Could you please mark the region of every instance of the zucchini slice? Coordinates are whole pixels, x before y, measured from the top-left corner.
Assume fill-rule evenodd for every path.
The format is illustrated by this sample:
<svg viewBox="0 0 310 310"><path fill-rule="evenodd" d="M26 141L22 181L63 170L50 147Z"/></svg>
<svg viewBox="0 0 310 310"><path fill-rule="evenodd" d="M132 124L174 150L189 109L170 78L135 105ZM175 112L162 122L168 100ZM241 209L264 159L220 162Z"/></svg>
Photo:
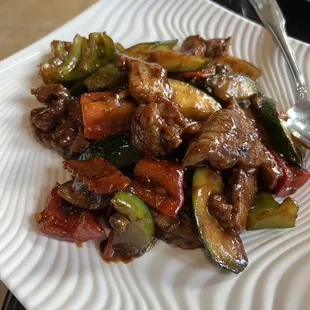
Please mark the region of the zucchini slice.
<svg viewBox="0 0 310 310"><path fill-rule="evenodd" d="M255 81L244 75L235 73L231 73L227 74L223 73L219 73L210 77L207 82L212 89L214 96L223 101L227 101L229 98L233 97L237 100L247 99L252 95L260 93L259 86Z"/></svg>
<svg viewBox="0 0 310 310"><path fill-rule="evenodd" d="M141 43L134 45L124 50L123 53L129 56L137 57L142 59L146 59L147 57L147 53L151 52L168 50L172 50L175 45L177 44L178 40L176 39L177 40L161 41L149 42Z"/></svg>
<svg viewBox="0 0 310 310"><path fill-rule="evenodd" d="M225 56L218 57L213 59L211 63L214 64L227 64L231 67L232 71L236 73L240 73L250 77L251 79L256 80L261 74L261 70L256 67L252 64L242 59L237 58L229 55Z"/></svg>
<svg viewBox="0 0 310 310"><path fill-rule="evenodd" d="M192 199L194 215L199 235L200 238L206 250L210 253L212 258L216 264L235 273L239 273L245 269L248 263L248 260L241 240L239 236L234 236L229 233L224 231L213 216L211 216L208 210L208 201L211 194L222 193L223 189L223 184L221 174L215 170L207 168L199 168L195 170L193 178Z"/></svg>
<svg viewBox="0 0 310 310"><path fill-rule="evenodd" d="M171 50L158 50L150 53L151 60L157 63L167 70L171 72L180 72L193 71L197 71L203 68L207 64L211 61L207 58L206 58L179 53Z"/></svg>
<svg viewBox="0 0 310 310"><path fill-rule="evenodd" d="M210 115L216 111L221 109L221 105L212 97L208 95L202 91L191 85L187 83L177 80L169 79L169 83L173 90L173 94L172 99L175 103L179 105L181 113L186 117L196 121L203 121L208 119Z"/></svg>
<svg viewBox="0 0 310 310"><path fill-rule="evenodd" d="M277 108L278 104L270 98L264 97L259 106L260 115L261 115L262 122L268 134L269 139L274 150L283 155L284 159L289 163L297 167L301 167L302 162L300 157L297 152L292 139L291 134L287 128L285 122L279 118L279 112Z"/></svg>

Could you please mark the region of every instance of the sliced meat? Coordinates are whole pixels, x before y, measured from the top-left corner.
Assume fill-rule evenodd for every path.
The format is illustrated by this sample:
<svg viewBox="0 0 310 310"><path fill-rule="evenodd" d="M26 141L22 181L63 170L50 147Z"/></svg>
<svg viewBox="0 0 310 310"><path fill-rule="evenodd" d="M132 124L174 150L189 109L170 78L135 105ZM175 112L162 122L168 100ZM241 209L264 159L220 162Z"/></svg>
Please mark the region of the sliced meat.
<svg viewBox="0 0 310 310"><path fill-rule="evenodd" d="M47 147L55 150L62 154L63 158L70 158L73 153L80 153L88 147L89 143L85 139L83 133L83 125L79 124L72 119L65 116L61 117L61 116L58 117L56 126L51 132L47 133L42 131L38 128L35 125L32 121L33 117L45 108L39 108L31 111L31 125L35 136L43 145Z"/></svg>
<svg viewBox="0 0 310 310"><path fill-rule="evenodd" d="M193 122L192 122L186 127L182 133L182 137L183 135L188 136L186 135L190 136L194 136L200 132L202 124L200 123L202 122L195 121Z"/></svg>
<svg viewBox="0 0 310 310"><path fill-rule="evenodd" d="M81 153L89 146L89 142L85 139L83 131L83 126L80 126L73 142L70 149L70 153Z"/></svg>
<svg viewBox="0 0 310 310"><path fill-rule="evenodd" d="M166 232L170 232L176 229L180 224L180 220L181 219L170 216L167 216L162 213L159 211L153 208L150 208L155 225Z"/></svg>
<svg viewBox="0 0 310 310"><path fill-rule="evenodd" d="M69 118L74 120L75 121L80 124L84 124L83 123L82 111L80 101L78 98L73 98L68 105L67 114Z"/></svg>
<svg viewBox="0 0 310 310"><path fill-rule="evenodd" d="M233 206L229 203L227 201L226 197L223 196L218 194L215 194L210 196L208 205L208 209L211 215L215 217L219 223L223 228L227 228L230 227L230 223L232 214Z"/></svg>
<svg viewBox="0 0 310 310"><path fill-rule="evenodd" d="M265 157L265 158L264 162L260 165L260 175L265 189L272 190L276 187L283 175L283 172L279 164L271 153L266 147L264 153Z"/></svg>
<svg viewBox="0 0 310 310"><path fill-rule="evenodd" d="M263 181L264 188L271 190L275 188L279 181L282 176L282 170L272 154L264 144L260 144L260 151L255 150L248 155L253 162L253 158L256 157L256 162L261 162L260 166L261 178ZM228 101L227 109L233 110L237 112L240 116L248 122L257 135L258 138L265 140L266 134L263 127L255 116L250 108L242 109L234 98L230 98Z"/></svg>
<svg viewBox="0 0 310 310"><path fill-rule="evenodd" d="M229 52L229 51L231 44L231 37L229 37L225 39L217 38L219 39L214 39L206 40L206 48L205 57L215 57L226 56Z"/></svg>
<svg viewBox="0 0 310 310"><path fill-rule="evenodd" d="M197 139L190 144L184 159L184 165L189 166L194 165L204 160L209 161L212 165L220 170L230 168L238 163L238 167L251 168L260 168L265 189L274 189L282 175L282 171L275 159L264 144L260 140L260 136L237 103L230 103L227 108L216 112L206 121L202 127L201 132Z"/></svg>
<svg viewBox="0 0 310 310"><path fill-rule="evenodd" d="M210 196L208 207L210 214L214 216L222 227L226 230L231 232L234 234L240 234L246 227L248 210L252 207L257 189L256 181L257 177L257 173L256 169L250 169L234 168L226 189L226 194L229 199L229 203L227 198L222 195L216 194Z"/></svg>
<svg viewBox="0 0 310 310"><path fill-rule="evenodd" d="M180 137L183 129L186 125L186 122L176 105L170 102L153 102L146 105L142 104L137 108L132 120L131 124L132 140L134 145L140 154L145 157L162 156L169 154L172 150L180 145L182 141Z"/></svg>
<svg viewBox="0 0 310 310"><path fill-rule="evenodd" d="M56 126L59 116L63 116L65 114L68 104L70 100L70 93L66 88L59 84L51 84L42 86L36 89L31 89L31 94L35 95L37 100L48 105L33 115L31 120L35 127L46 133L48 133Z"/></svg>
<svg viewBox="0 0 310 310"><path fill-rule="evenodd" d="M159 65L155 63L149 63L139 60L133 59L129 59L129 91L131 96L140 104L147 104L153 102L157 103L163 101L169 101L172 95L172 89L168 82L167 75L167 71Z"/></svg>
<svg viewBox="0 0 310 310"><path fill-rule="evenodd" d="M57 100L59 105L64 106L68 103L68 99L70 98L70 92L65 87L60 84L51 84L47 85L44 85L36 89L31 89L31 94L35 95L37 99L39 102L47 104Z"/></svg>
<svg viewBox="0 0 310 310"><path fill-rule="evenodd" d="M186 38L183 42L181 46L181 51L182 53L186 53L192 55L204 57L206 50L206 45L205 42L207 41L200 36L198 35L194 35Z"/></svg>
<svg viewBox="0 0 310 310"><path fill-rule="evenodd" d="M71 119L60 118L58 122L55 129L51 134L52 137L54 141L58 141L60 145L64 147L69 146L74 142L77 135L78 129L79 131L79 126L76 122Z"/></svg>
<svg viewBox="0 0 310 310"><path fill-rule="evenodd" d="M231 36L226 39L214 39L206 40L198 35L194 36L190 36L185 39L181 47L181 52L186 53L192 55L204 57L218 57L227 55L231 44Z"/></svg>
<svg viewBox="0 0 310 310"><path fill-rule="evenodd" d="M166 231L157 226L156 227L156 237L166 242L167 243L175 245L183 249L193 249L203 247L199 239L197 231L192 219L184 216L179 216L180 222L179 226L175 229L169 232Z"/></svg>
<svg viewBox="0 0 310 310"><path fill-rule="evenodd" d="M35 136L39 141L47 147L57 150L64 158L69 158L83 151L90 144L84 139L83 130L83 122L80 103L78 99L74 98L69 98L70 94L68 90L59 84L50 84L31 91L37 98L41 102L46 104L46 107L36 108L31 111L30 116L31 125Z"/></svg>
<svg viewBox="0 0 310 310"><path fill-rule="evenodd" d="M256 152L261 152L261 143L258 139L258 137L246 120L241 117L238 113L232 110L224 109L214 113L203 125L201 129L201 134L190 144L184 159L184 165L187 166L195 165L204 160L210 161L211 165L220 170L230 168L240 161L242 160L243 164L247 166L254 167L260 164L257 160L257 156ZM252 157L248 156L249 152L254 155Z"/></svg>
<svg viewBox="0 0 310 310"><path fill-rule="evenodd" d="M252 109L251 106L244 108L241 107L235 98L232 97L227 100L227 104L226 108L232 110L236 111L241 117L248 121L251 126L252 126L258 137L262 140L266 140L267 135L263 126L259 123L258 119L255 114L254 114Z"/></svg>
<svg viewBox="0 0 310 310"><path fill-rule="evenodd" d="M257 186L256 182L257 178L257 173L256 169L250 169L234 168L229 183L228 196L233 207L229 223L229 227L224 227L235 234L239 234L246 229L248 211L253 205L254 200L257 190Z"/></svg>
<svg viewBox="0 0 310 310"><path fill-rule="evenodd" d="M188 120L188 126L183 130L181 138L182 138L183 145L185 149L184 150L185 152L186 148L185 147L199 134L202 125L201 122L189 122ZM181 160L182 160L184 156L184 151L182 154L183 154Z"/></svg>

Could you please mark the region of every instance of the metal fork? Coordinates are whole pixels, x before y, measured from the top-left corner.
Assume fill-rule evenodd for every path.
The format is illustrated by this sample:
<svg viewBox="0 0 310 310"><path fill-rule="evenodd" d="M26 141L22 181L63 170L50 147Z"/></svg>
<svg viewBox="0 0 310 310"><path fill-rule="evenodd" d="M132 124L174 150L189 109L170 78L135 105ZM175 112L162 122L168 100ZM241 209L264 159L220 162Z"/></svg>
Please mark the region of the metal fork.
<svg viewBox="0 0 310 310"><path fill-rule="evenodd" d="M289 118L287 122L287 125L293 135L306 147L310 147L310 101L305 86L305 82L296 60L295 56L288 41L285 26L285 19L280 8L275 0L248 0L256 12L262 22L267 29L269 29L282 51L284 55L292 75L294 84L295 96L294 106L287 111Z"/></svg>

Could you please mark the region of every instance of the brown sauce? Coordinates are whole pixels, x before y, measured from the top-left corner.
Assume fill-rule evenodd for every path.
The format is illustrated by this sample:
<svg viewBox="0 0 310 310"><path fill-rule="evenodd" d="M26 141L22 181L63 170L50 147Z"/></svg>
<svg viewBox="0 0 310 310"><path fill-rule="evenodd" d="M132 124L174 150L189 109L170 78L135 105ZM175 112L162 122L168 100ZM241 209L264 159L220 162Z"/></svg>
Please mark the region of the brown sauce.
<svg viewBox="0 0 310 310"><path fill-rule="evenodd" d="M36 213L34 216L34 220L38 223L40 222L41 218L42 218L40 213Z"/></svg>
<svg viewBox="0 0 310 310"><path fill-rule="evenodd" d="M80 242L76 242L77 249L78 248L83 248L83 244Z"/></svg>

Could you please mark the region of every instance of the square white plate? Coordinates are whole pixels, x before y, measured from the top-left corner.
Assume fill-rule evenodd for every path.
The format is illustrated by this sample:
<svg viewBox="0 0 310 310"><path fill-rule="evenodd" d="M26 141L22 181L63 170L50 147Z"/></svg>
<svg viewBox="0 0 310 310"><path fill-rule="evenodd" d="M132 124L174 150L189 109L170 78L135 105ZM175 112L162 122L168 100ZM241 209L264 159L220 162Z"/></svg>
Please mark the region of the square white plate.
<svg viewBox="0 0 310 310"><path fill-rule="evenodd" d="M249 265L241 275L235 275L215 267L204 255L202 250L187 251L172 247L160 242L147 254L129 264L106 264L101 260L95 242L89 242L80 249L74 244L50 239L39 234L32 215L43 208L46 196L56 181L63 182L68 177L61 164L62 160L58 155L44 148L34 140L29 127L29 111L39 104L29 93L30 88L35 88L41 84L37 74L37 66L49 51L49 44L52 39L71 40L76 33L84 35L94 31L106 31L116 40L127 46L143 41L165 40L175 38L182 39L191 34L199 34L208 38L233 36L232 54L256 64L263 72L260 82L263 89L268 95L276 99L287 109L292 103L292 94L290 90L289 75L283 57L267 32L259 26L244 19L208 1L198 0L193 1L169 0L102 0L69 23L27 48L0 63L0 185L0 277L28 310L83 309L154 309L279 310L310 310L310 199L309 184L305 185L294 197L301 204L296 229L268 231L247 232L242 235L249 258ZM291 42L309 86L310 46L292 39Z"/></svg>

